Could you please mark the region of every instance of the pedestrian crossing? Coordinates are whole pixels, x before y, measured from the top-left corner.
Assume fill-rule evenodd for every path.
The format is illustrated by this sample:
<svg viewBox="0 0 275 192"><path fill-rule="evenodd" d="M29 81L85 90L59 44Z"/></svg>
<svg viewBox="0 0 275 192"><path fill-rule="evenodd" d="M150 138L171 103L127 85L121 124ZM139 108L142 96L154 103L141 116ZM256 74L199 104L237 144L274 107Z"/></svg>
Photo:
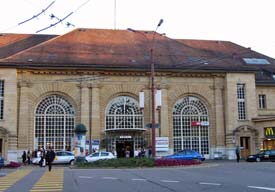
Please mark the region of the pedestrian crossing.
<svg viewBox="0 0 275 192"><path fill-rule="evenodd" d="M0 192L5 192L3 191L9 190L21 180L24 180L25 177L29 175L30 176L35 176L32 174L36 173L34 172L39 173L39 178L38 180L34 180L34 184L31 184L29 189L26 191L37 192L54 192L63 191L64 172L64 168L55 168L50 172L49 173L48 169L44 169L44 171L39 171L39 169L25 168L21 168L11 173L10 173L3 177L0 177Z"/></svg>
<svg viewBox="0 0 275 192"><path fill-rule="evenodd" d="M64 173L64 169L60 168L58 169L53 169L50 173L49 171L45 171L45 172L42 176L33 187L30 191L33 192L54 192L63 191L63 185Z"/></svg>
<svg viewBox="0 0 275 192"><path fill-rule="evenodd" d="M0 177L0 192L2 192L9 188L18 181L25 177L26 176L30 173L31 173L32 169L20 169L16 171L12 173L11 173L4 177Z"/></svg>

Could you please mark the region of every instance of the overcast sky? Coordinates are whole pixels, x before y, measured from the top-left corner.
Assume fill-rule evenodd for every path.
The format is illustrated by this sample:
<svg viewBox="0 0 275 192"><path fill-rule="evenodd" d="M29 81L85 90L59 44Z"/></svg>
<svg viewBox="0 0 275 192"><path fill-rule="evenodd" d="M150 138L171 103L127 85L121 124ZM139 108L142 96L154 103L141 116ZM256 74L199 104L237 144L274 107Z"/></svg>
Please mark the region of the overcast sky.
<svg viewBox="0 0 275 192"><path fill-rule="evenodd" d="M155 30L160 19L164 20L163 24L158 30L159 33L165 33L169 38L187 39L225 40L234 42L245 47L250 47L256 51L275 58L275 0L54 0L1 0L0 13L0 33L34 33L57 22L57 19L50 19L50 15L52 14L61 19L69 15L69 17L62 22L46 30L39 32L39 34L63 34L77 28L123 29L132 28L138 30ZM25 23L18 24L38 14L53 2L54 2L44 13ZM68 22L74 25L69 27L65 24Z"/></svg>

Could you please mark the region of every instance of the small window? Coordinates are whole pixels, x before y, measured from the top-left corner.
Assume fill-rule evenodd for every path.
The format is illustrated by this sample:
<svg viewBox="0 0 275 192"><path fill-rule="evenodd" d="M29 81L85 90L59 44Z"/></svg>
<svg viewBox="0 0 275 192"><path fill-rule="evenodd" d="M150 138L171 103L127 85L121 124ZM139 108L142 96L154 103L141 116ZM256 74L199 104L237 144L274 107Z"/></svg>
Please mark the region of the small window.
<svg viewBox="0 0 275 192"><path fill-rule="evenodd" d="M238 106L238 119L241 120L245 120L246 118L246 105L245 88L245 84L237 84L237 96L238 104L237 102Z"/></svg>
<svg viewBox="0 0 275 192"><path fill-rule="evenodd" d="M259 95L259 109L265 109L266 107L266 95Z"/></svg>
<svg viewBox="0 0 275 192"><path fill-rule="evenodd" d="M243 58L243 61L247 64L251 64L262 65L266 65L271 63L266 59L260 58Z"/></svg>

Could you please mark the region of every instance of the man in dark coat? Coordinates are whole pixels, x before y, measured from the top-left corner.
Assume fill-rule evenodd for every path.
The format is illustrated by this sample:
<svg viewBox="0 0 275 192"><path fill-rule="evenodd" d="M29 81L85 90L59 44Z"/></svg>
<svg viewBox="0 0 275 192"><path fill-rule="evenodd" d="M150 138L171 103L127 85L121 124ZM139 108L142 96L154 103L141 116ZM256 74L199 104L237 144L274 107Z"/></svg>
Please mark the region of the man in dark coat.
<svg viewBox="0 0 275 192"><path fill-rule="evenodd" d="M51 147L49 147L49 149L46 154L46 159L49 169L50 172L52 168L52 162L54 161L55 157L55 153Z"/></svg>

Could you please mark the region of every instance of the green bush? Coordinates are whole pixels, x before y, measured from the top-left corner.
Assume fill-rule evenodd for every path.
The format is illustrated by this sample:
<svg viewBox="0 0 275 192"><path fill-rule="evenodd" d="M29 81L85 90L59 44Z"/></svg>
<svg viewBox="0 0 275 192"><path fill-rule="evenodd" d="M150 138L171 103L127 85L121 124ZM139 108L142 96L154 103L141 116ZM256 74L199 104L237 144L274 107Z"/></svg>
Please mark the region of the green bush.
<svg viewBox="0 0 275 192"><path fill-rule="evenodd" d="M142 167L154 167L154 160L150 158L118 158L118 159L100 160L93 162L89 163L81 162L76 162L75 166L81 168L118 168L123 167L127 168Z"/></svg>

